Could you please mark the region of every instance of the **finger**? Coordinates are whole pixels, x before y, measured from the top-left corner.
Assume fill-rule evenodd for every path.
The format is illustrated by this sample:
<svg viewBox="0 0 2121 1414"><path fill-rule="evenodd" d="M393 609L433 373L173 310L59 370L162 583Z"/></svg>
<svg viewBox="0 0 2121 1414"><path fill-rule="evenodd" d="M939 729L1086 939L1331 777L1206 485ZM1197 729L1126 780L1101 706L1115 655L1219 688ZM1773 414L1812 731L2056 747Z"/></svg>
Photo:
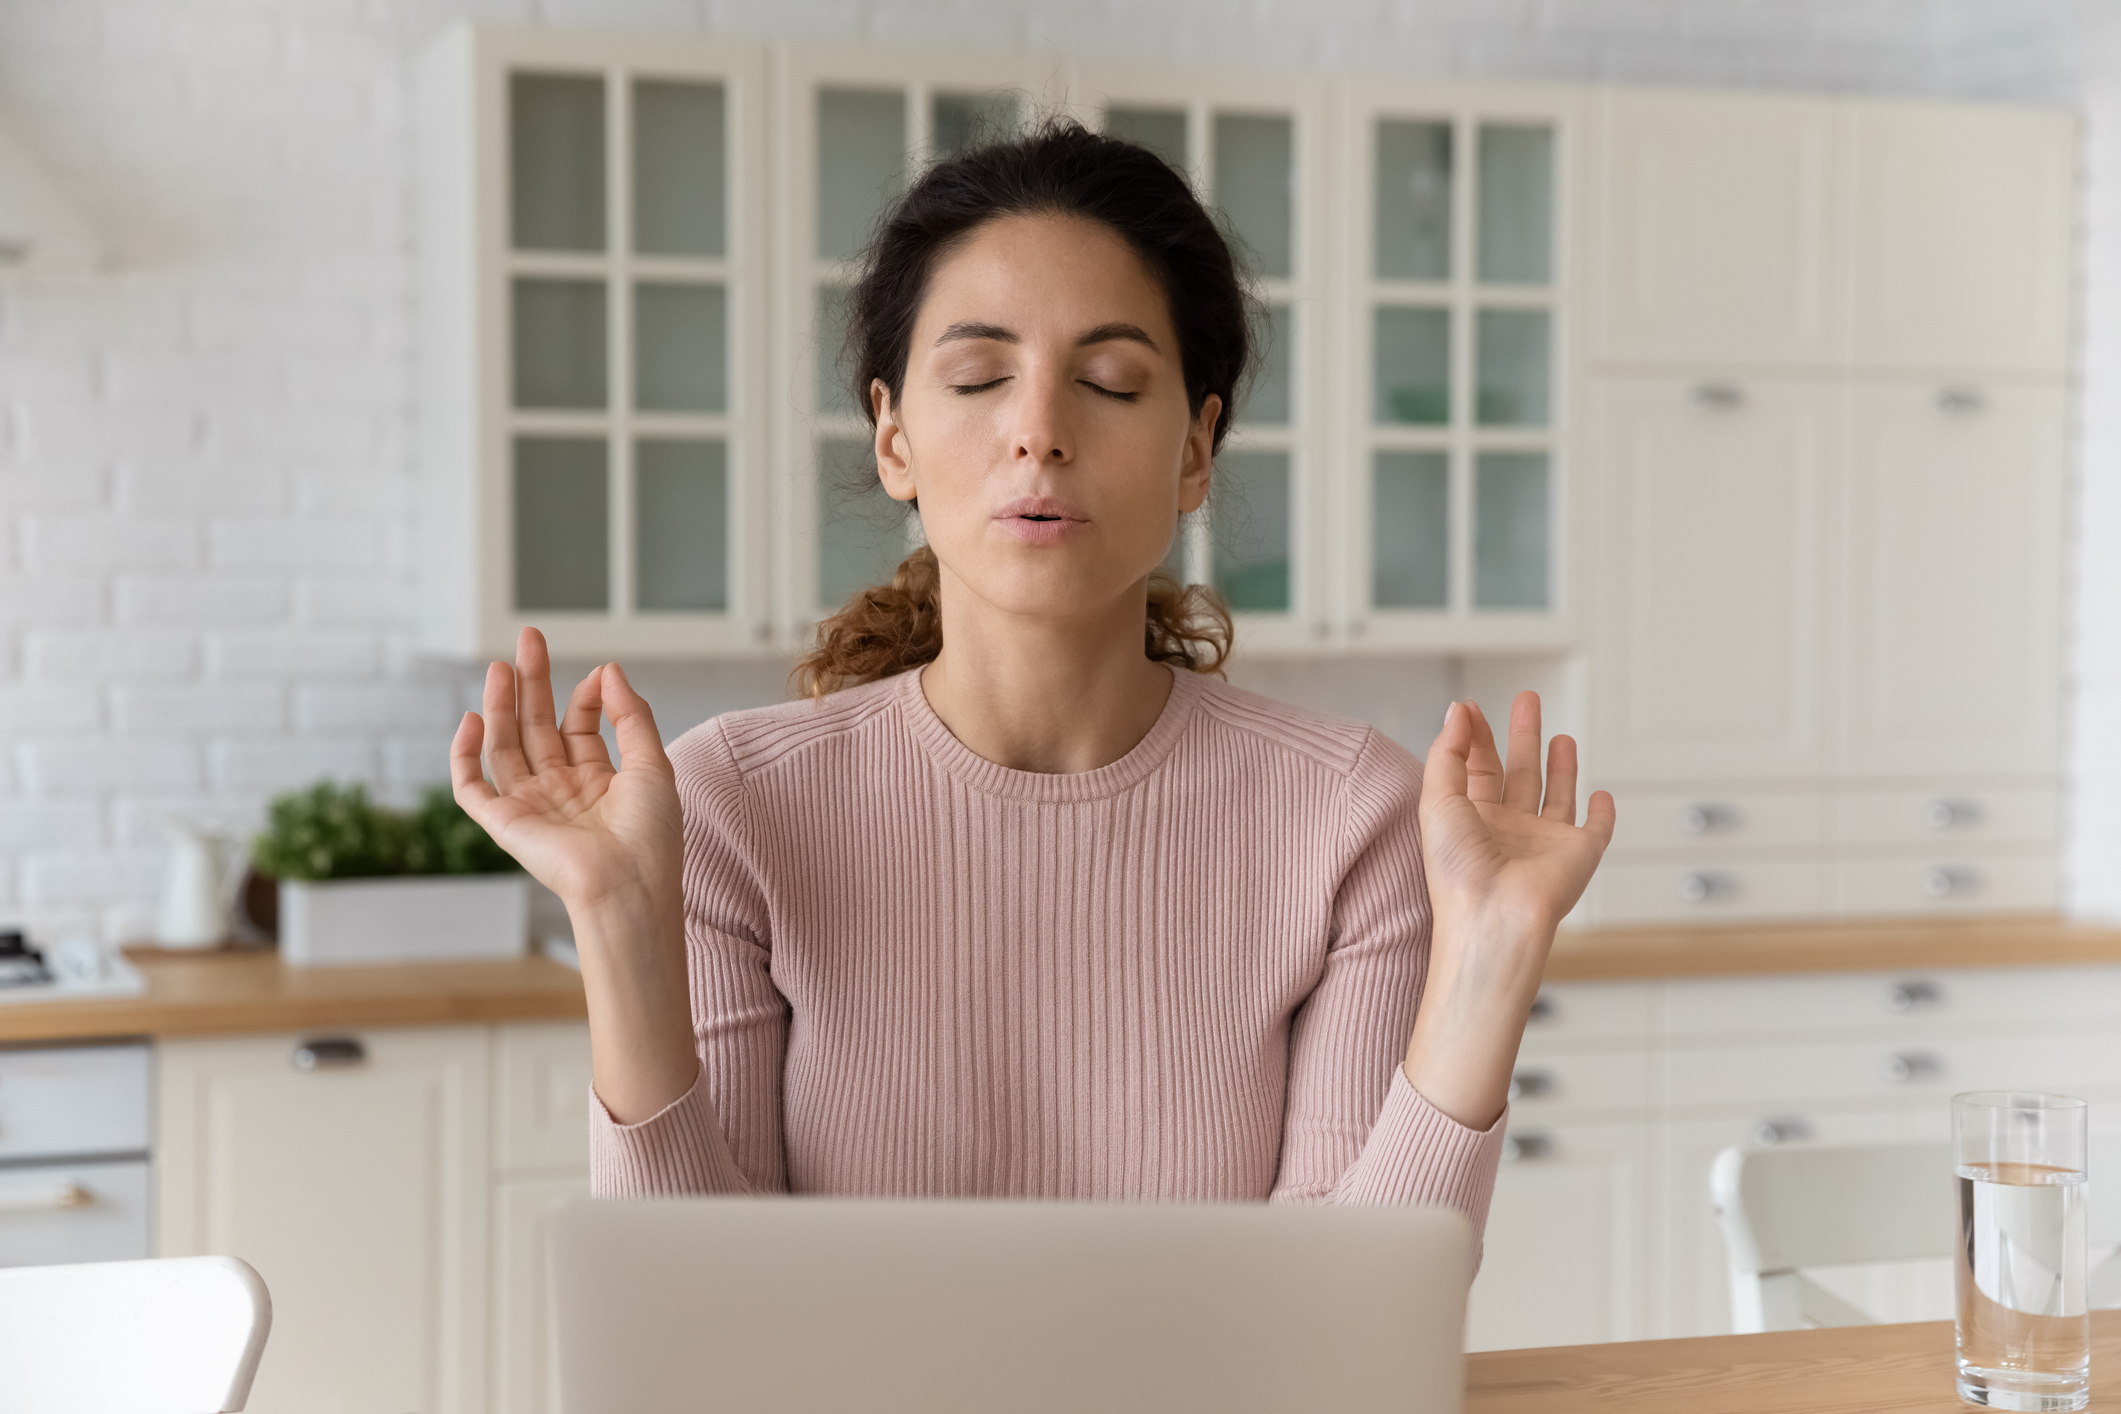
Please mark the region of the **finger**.
<svg viewBox="0 0 2121 1414"><path fill-rule="evenodd" d="M524 753L533 770L550 769L567 764L568 754L556 721L548 648L541 632L526 625L519 634L516 659L519 732Z"/></svg>
<svg viewBox="0 0 2121 1414"><path fill-rule="evenodd" d="M605 665L601 671L601 683L605 715L614 723L622 770L639 766L658 767L667 772L670 768L649 705L631 687L621 667L614 663Z"/></svg>
<svg viewBox="0 0 2121 1414"><path fill-rule="evenodd" d="M506 793L518 782L528 778L532 772L521 748L517 725L515 675L510 665L497 661L489 664L482 695L482 711L487 741L487 764L499 792Z"/></svg>
<svg viewBox="0 0 2121 1414"><path fill-rule="evenodd" d="M1611 842L1617 816L1614 800L1610 793L1602 790L1592 793L1587 804L1585 829L1599 840L1602 851Z"/></svg>
<svg viewBox="0 0 2121 1414"><path fill-rule="evenodd" d="M1426 803L1449 796L1465 796L1467 787L1467 758L1471 742L1470 718L1457 702L1452 702L1448 708L1443 728L1435 739L1424 761L1421 799Z"/></svg>
<svg viewBox="0 0 2121 1414"><path fill-rule="evenodd" d="M1564 734L1555 736L1549 743L1544 807L1540 813L1545 818L1572 825L1575 819L1578 767L1576 747L1572 737Z"/></svg>
<svg viewBox="0 0 2121 1414"><path fill-rule="evenodd" d="M1467 760L1467 794L1472 801L1486 803L1501 802L1504 798L1504 778L1503 765L1492 730L1477 703L1468 699L1459 705L1470 719L1472 738Z"/></svg>
<svg viewBox="0 0 2121 1414"><path fill-rule="evenodd" d="M600 720L602 709L601 679L602 671L600 667L591 671L574 689L560 729L569 764L600 763L606 766L611 764L609 752L600 731Z"/></svg>
<svg viewBox="0 0 2121 1414"><path fill-rule="evenodd" d="M466 712L460 722L450 745L450 773L453 793L458 803L468 811L483 803L498 798L494 788L486 781L481 768L480 756L484 723L478 713Z"/></svg>
<svg viewBox="0 0 2121 1414"><path fill-rule="evenodd" d="M1528 813L1539 812L1541 796L1541 727L1540 700L1535 692L1526 691L1518 694L1512 704L1508 728L1508 747L1504 794L1505 803Z"/></svg>

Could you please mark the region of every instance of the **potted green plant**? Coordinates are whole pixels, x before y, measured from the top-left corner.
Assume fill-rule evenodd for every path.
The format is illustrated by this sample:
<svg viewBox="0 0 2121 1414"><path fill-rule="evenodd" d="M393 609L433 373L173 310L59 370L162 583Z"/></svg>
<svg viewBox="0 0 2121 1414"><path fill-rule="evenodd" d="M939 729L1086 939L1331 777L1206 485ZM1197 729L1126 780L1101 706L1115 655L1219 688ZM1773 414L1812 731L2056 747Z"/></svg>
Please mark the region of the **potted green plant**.
<svg viewBox="0 0 2121 1414"><path fill-rule="evenodd" d="M271 803L269 827L252 842L253 868L278 880L278 926L282 960L299 965L500 957L522 954L528 936L529 880L516 863L453 801L446 787L429 790L415 811L403 812L376 806L363 787L323 782L308 790L281 795Z"/></svg>

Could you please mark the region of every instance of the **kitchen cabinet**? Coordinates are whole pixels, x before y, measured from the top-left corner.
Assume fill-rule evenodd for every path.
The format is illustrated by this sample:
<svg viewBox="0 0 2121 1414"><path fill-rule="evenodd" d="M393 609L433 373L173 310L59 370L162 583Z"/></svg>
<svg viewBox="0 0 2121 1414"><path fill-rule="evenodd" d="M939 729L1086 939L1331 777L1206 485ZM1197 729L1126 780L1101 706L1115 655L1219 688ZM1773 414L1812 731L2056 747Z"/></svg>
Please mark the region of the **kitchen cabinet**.
<svg viewBox="0 0 2121 1414"><path fill-rule="evenodd" d="M229 1254L255 1265L275 1297L275 1326L250 1406L259 1411L453 1414L557 1409L542 1224L553 1205L587 1192L587 1025L569 1021L167 1040L159 1045L158 1225L160 1255Z"/></svg>
<svg viewBox="0 0 2121 1414"><path fill-rule="evenodd" d="M249 1403L258 1414L419 1410L424 1414L469 1414L486 1409L489 1182L487 1029L439 1027L333 1034L346 1043L328 1063L305 1067L298 1052L316 1038L288 1035L167 1041L160 1047L159 1248L163 1256L233 1254L255 1266L274 1295L275 1327Z"/></svg>

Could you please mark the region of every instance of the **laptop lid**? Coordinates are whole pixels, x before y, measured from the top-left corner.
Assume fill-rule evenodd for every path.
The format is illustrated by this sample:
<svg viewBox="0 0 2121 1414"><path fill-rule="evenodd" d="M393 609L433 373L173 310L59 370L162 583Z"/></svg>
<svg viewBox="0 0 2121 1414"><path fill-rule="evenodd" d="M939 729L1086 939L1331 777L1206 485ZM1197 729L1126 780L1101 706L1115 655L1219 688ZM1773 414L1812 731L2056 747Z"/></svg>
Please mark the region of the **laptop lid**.
<svg viewBox="0 0 2121 1414"><path fill-rule="evenodd" d="M565 1414L751 1414L1080 1414L1087 1410L1174 1414L1284 1414L1291 1410L1455 1414L1461 1405L1463 1312L1471 1273L1470 1234L1460 1214L1441 1208L707 1198L568 1203L548 1226Z"/></svg>

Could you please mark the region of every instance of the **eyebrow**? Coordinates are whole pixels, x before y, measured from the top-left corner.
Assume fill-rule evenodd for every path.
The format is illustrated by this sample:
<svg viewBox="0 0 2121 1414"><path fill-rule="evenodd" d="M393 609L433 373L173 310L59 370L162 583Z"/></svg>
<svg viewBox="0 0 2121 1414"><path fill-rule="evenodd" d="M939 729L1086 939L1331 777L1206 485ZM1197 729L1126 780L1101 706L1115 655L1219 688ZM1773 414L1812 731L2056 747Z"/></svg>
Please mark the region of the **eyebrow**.
<svg viewBox="0 0 2121 1414"><path fill-rule="evenodd" d="M959 322L948 326L937 339L936 346L956 341L989 340L1013 344L1021 343L1020 336L1014 331L999 325L976 322ZM1100 343L1118 340L1137 342L1154 351L1160 351L1152 337L1137 325L1123 322L1109 322L1090 329L1076 340L1076 347L1085 347Z"/></svg>

